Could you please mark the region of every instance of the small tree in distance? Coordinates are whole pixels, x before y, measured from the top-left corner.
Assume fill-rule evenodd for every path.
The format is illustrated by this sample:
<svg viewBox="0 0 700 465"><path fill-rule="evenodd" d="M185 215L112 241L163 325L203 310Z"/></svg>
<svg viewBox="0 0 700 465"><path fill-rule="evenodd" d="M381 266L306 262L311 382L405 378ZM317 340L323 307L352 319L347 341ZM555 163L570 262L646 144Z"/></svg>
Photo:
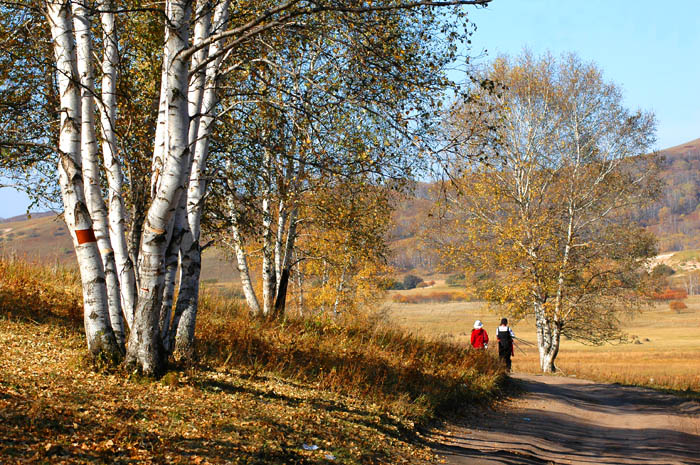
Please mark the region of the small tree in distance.
<svg viewBox="0 0 700 465"><path fill-rule="evenodd" d="M654 140L654 116L624 109L620 89L604 80L599 69L571 54L560 59L547 55L537 59L527 52L516 58L498 58L483 76L500 86L499 92L476 92L470 101L455 107L452 122L455 131L474 132L473 145L464 147L461 160L451 168L452 182L447 200L446 230L440 234L443 255L455 265L474 270L490 271L497 274L482 295L516 319L531 315L535 318L541 367L544 372L554 372L561 336L593 344L622 339L618 318L619 312L634 309L645 301L643 293L648 274L642 265L655 253L655 239L631 221L629 207L651 200L659 188L653 175L655 159L645 155ZM487 163L473 161L485 152ZM473 116L487 114L476 122Z"/></svg>
<svg viewBox="0 0 700 465"><path fill-rule="evenodd" d="M423 279L417 276L411 274L407 274L403 279L403 283L404 289L414 289L419 283L423 282Z"/></svg>

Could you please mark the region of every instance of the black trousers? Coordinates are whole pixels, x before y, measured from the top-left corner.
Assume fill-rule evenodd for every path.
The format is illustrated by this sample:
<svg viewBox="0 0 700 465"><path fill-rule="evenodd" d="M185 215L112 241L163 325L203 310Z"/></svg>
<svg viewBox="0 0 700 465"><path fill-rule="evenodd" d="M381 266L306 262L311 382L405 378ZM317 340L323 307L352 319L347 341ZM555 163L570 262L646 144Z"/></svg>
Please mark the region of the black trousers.
<svg viewBox="0 0 700 465"><path fill-rule="evenodd" d="M512 352L511 348L507 348L499 346L499 357L501 361L505 363L507 370L510 371L511 369L511 363L512 365L511 358Z"/></svg>

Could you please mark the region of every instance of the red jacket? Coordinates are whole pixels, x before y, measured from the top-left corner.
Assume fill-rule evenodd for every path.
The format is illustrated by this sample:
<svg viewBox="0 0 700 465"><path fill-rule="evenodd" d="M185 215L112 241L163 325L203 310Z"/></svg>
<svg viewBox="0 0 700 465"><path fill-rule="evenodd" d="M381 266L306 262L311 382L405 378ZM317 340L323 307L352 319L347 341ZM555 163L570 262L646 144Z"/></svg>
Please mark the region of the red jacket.
<svg viewBox="0 0 700 465"><path fill-rule="evenodd" d="M478 329L473 329L471 333L471 345L475 348L479 349L484 348L485 345L488 344L489 340L487 332L482 328Z"/></svg>

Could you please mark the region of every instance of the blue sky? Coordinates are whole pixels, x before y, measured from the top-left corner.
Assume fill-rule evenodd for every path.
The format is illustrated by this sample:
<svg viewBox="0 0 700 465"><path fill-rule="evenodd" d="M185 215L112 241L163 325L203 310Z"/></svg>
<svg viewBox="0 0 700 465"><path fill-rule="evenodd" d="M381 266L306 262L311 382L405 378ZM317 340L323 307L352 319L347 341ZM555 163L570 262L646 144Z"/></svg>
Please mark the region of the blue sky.
<svg viewBox="0 0 700 465"><path fill-rule="evenodd" d="M669 2L645 0L493 0L489 7L470 12L470 18L478 28L472 39L472 54L487 50L485 61L502 53L513 55L521 52L525 46L537 55L549 51L557 55L566 52L576 52L583 60L596 62L603 71L605 78L621 86L628 108L654 111L657 118L657 149L671 147L700 137L700 0L680 0Z"/></svg>
<svg viewBox="0 0 700 465"><path fill-rule="evenodd" d="M538 55L548 50L555 54L574 51L583 59L596 62L602 69L606 78L618 84L623 90L628 107L654 111L658 121L657 148L664 148L680 144L700 137L700 0L679 0L668 2L645 0L494 0L488 8L471 10L470 17L478 28L472 39L472 55L487 50L483 62L501 53L518 54L525 46ZM0 190L0 217L8 217L24 213L29 203L25 196L7 188Z"/></svg>

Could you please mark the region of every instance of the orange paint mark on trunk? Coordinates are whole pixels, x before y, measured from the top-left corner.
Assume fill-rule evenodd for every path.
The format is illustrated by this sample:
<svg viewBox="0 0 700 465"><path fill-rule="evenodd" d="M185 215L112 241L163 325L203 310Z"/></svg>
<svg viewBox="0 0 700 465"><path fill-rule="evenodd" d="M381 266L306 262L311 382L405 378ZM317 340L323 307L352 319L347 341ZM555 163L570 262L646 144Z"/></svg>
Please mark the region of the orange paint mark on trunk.
<svg viewBox="0 0 700 465"><path fill-rule="evenodd" d="M91 242L96 242L96 238L94 232L92 228L77 230L75 231L78 244L90 243Z"/></svg>

